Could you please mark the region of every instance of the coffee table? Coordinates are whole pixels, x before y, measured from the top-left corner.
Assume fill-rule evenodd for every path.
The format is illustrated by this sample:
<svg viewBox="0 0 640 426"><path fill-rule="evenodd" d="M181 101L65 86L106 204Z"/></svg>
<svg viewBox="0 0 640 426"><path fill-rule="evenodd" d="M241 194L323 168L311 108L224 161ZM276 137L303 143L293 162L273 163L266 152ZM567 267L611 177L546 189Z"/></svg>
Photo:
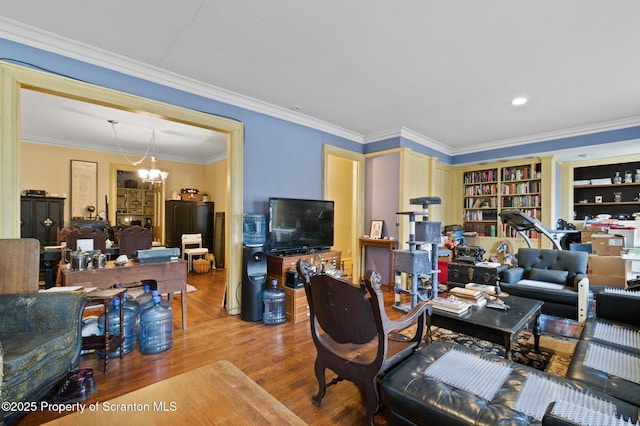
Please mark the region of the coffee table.
<svg viewBox="0 0 640 426"><path fill-rule="evenodd" d="M513 342L516 337L533 318L535 321L533 330L534 340L534 349L538 351L541 332L539 317L541 313L542 301L513 296L501 299L511 308L507 311L489 308L485 306L481 307L472 306L466 314L458 315L433 309L431 315L427 317L427 341L431 343L431 325L436 326L501 345L505 348L505 359L511 359Z"/></svg>

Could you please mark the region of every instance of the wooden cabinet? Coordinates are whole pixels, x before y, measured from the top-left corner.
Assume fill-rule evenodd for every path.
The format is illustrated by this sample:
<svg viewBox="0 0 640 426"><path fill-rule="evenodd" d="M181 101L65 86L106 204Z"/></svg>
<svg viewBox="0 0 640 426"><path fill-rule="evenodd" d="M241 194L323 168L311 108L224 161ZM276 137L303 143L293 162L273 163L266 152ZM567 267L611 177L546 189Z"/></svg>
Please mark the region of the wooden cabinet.
<svg viewBox="0 0 640 426"><path fill-rule="evenodd" d="M499 237L516 237L515 233L500 222L499 214L502 209L520 209L530 216L541 220L542 214L542 162L537 162L520 164L514 163L500 167L496 167L479 170L468 170L463 173L463 221L465 231L476 231L480 236Z"/></svg>
<svg viewBox="0 0 640 426"><path fill-rule="evenodd" d="M285 286L287 271L296 266L297 262L301 259L309 263L312 258L316 264L323 262L332 262L335 260L335 265L341 265L341 251L331 250L326 250L308 254L281 256L267 255L267 283L270 284L273 279L277 280L280 287L284 287L286 294L286 319L294 323L309 319L309 309L304 288L299 288L294 289Z"/></svg>
<svg viewBox="0 0 640 426"><path fill-rule="evenodd" d="M57 229L64 226L64 198L48 197L21 197L21 238L37 238L40 242L41 246L53 245L57 245Z"/></svg>
<svg viewBox="0 0 640 426"><path fill-rule="evenodd" d="M633 213L640 212L640 172L640 162L630 162L626 163L602 164L573 168L573 194L574 220L582 220L602 214L608 214L615 218L626 220L632 219ZM615 175L619 175L621 182L616 184Z"/></svg>
<svg viewBox="0 0 640 426"><path fill-rule="evenodd" d="M208 248L211 254L214 250L214 202L189 201L173 200L167 200L165 203L165 244L169 247L181 247L181 238L182 234L187 234L198 233L202 234L203 246Z"/></svg>

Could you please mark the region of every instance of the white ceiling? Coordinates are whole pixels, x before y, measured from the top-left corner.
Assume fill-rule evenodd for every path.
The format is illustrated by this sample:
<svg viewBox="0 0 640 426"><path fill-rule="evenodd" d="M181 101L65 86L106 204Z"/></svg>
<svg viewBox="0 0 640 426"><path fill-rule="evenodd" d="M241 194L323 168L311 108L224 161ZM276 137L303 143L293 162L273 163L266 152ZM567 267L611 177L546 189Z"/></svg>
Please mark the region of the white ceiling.
<svg viewBox="0 0 640 426"><path fill-rule="evenodd" d="M195 163L207 164L226 156L227 135L221 133L162 119L149 115L143 115L30 90L21 90L21 136L23 140L38 143L97 150L107 152L121 153L132 162L140 161L146 152L150 158L154 150L158 158ZM108 120L115 121L113 126Z"/></svg>
<svg viewBox="0 0 640 426"><path fill-rule="evenodd" d="M602 1L598 0L453 0L359 0L343 1L279 0L246 2L234 0L131 1L113 0L106 4L75 0L3 0L0 9L5 26L26 24L60 45L79 41L95 57L112 53L133 60L130 67L146 66L180 76L231 97L252 99L283 110L301 107L294 115L345 131L364 143L406 128L430 146L452 155L466 153L562 135L640 125L640 24L640 2L633 0ZM528 96L529 104L516 108L509 103L514 96ZM26 38L3 30L0 22L0 36L25 42ZM629 151L635 143L615 144Z"/></svg>

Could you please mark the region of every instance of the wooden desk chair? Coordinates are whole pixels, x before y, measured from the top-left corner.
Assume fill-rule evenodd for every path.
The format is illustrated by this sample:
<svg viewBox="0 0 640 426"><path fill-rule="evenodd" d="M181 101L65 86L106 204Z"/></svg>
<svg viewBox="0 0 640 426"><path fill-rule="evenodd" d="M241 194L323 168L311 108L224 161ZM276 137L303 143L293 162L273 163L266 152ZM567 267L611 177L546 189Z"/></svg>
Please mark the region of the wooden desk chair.
<svg viewBox="0 0 640 426"><path fill-rule="evenodd" d="M118 242L119 240L118 251L119 255L125 255L130 258L132 258L135 251L140 250L150 249L152 246L153 235L150 229L136 225L128 228L125 228L119 231Z"/></svg>
<svg viewBox="0 0 640 426"><path fill-rule="evenodd" d="M0 239L0 294L25 294L38 293L39 289L39 282L40 242L36 239L26 238L24 239Z"/></svg>
<svg viewBox="0 0 640 426"><path fill-rule="evenodd" d="M381 287L381 277L379 273L367 271L364 285L355 285L346 280L336 278L327 274L310 275L308 264L300 259L297 265L298 272L303 279L304 286L310 309L310 325L313 339L317 352L315 364L315 373L319 387L318 393L311 400L319 407L328 387L344 379L354 383L363 390L366 397L367 424L373 425L373 418L379 407L378 376L408 357L422 344L424 336L426 316L430 314L431 307L423 300L398 321L391 321L386 315ZM389 338L390 333L394 330L400 330L415 324L415 334L410 338ZM326 385L325 372L327 367L339 376Z"/></svg>
<svg viewBox="0 0 640 426"><path fill-rule="evenodd" d="M202 246L202 234L184 234L181 236L182 250L182 257L184 260L186 255L188 266L188 270L191 271L193 266L192 264L193 256L197 256L201 257L206 256L209 254L208 248Z"/></svg>
<svg viewBox="0 0 640 426"><path fill-rule="evenodd" d="M78 250L78 240L90 239L93 240L93 250L99 250L103 253L106 253L106 235L104 231L105 230L92 228L87 226L75 229L72 229L67 232L66 239L66 247L74 251Z"/></svg>
<svg viewBox="0 0 640 426"><path fill-rule="evenodd" d="M78 240L83 240L88 239L93 240L93 250L100 250L101 252L106 254L106 235L104 230L96 229L86 226L88 227L71 227L65 230L60 230L57 237L66 240L66 248L72 251L78 251ZM65 263L71 260L67 257L66 259L62 259L59 264L56 276L56 286L60 285L62 280L61 273L61 268L66 267Z"/></svg>

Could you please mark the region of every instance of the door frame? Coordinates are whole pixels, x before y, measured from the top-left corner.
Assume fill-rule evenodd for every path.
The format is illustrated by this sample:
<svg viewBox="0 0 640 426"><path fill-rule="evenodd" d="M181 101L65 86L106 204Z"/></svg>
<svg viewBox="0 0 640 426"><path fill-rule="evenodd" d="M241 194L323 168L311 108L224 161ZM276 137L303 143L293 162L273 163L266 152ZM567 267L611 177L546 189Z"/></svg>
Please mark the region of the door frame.
<svg viewBox="0 0 640 426"><path fill-rule="evenodd" d="M324 143L323 148L323 197L327 200L329 191L329 171L330 157L333 156L351 161L355 166L356 172L351 185L354 196L352 199L353 206L352 210L356 213L351 226L351 234L348 239L351 241L352 257L352 272L354 278L360 269L360 260L359 239L364 233L365 180L365 158L364 154L359 153L330 145ZM347 185L348 181L342 184ZM342 257L345 257L344 252Z"/></svg>
<svg viewBox="0 0 640 426"><path fill-rule="evenodd" d="M235 296L241 283L243 184L243 150L244 126L241 122L144 98L60 76L16 65L0 62L0 92L2 96L0 109L0 238L20 238L20 141L20 99L21 89L29 89L124 110L149 114L165 119L199 127L227 134L227 182L226 209L227 213L225 239L227 266L226 307L229 314L235 315L240 313L240 303Z"/></svg>

